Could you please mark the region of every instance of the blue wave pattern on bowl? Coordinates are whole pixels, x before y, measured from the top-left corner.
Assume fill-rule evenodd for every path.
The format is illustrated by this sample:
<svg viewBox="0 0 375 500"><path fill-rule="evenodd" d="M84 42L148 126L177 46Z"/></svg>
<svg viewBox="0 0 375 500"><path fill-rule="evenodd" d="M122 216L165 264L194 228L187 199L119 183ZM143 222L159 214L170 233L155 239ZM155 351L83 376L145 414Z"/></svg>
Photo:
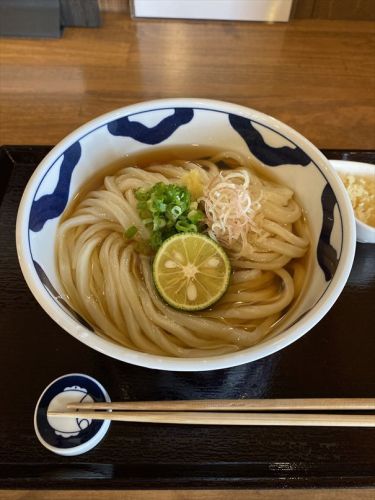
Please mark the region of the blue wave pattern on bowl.
<svg viewBox="0 0 375 500"><path fill-rule="evenodd" d="M71 317L75 318L78 322L89 330L93 332L95 331L90 324L86 322L86 320L73 309L61 296L52 284L45 272L38 262L34 260L33 261L34 266L40 280L44 286L49 292L55 300L57 302L63 306L67 311L67 312Z"/></svg>
<svg viewBox="0 0 375 500"><path fill-rule="evenodd" d="M330 185L327 183L323 190L321 197L321 201L323 210L323 220L317 250L317 258L320 266L324 273L326 281L331 280L338 265L338 258L336 249L330 244L331 235L334 223L334 209L337 204L336 198Z"/></svg>
<svg viewBox="0 0 375 500"><path fill-rule="evenodd" d="M172 135L179 127L188 123L194 118L194 110L190 108L175 108L173 114L163 119L155 127L148 127L141 123L134 121L130 121L128 116L110 122L107 126L109 132L115 136L130 137L142 143L152 145L159 144Z"/></svg>
<svg viewBox="0 0 375 500"><path fill-rule="evenodd" d="M33 201L30 212L29 229L34 232L40 231L48 220L58 217L64 210L67 205L71 178L74 169L80 160L82 151L79 140L65 151L60 169L58 182L53 192L38 199ZM169 137L181 126L189 122L193 119L194 113L193 109L187 108L179 108L174 110L173 114L165 118L153 127L147 127L141 123L134 121L129 121L129 117L124 117L110 122L107 126L109 132L113 135L117 136L130 137L142 143L151 145L160 144Z"/></svg>
<svg viewBox="0 0 375 500"><path fill-rule="evenodd" d="M63 161L60 167L58 182L54 190L51 194L44 195L37 200L34 199L30 210L29 229L35 232L40 231L48 220L53 219L61 215L67 205L71 178L74 169L80 160L82 151L81 146L78 140L63 153Z"/></svg>
<svg viewBox="0 0 375 500"><path fill-rule="evenodd" d="M312 163L317 167L324 179L324 174L305 152L295 144L294 148L289 146L275 147L266 144L262 136L253 125L256 121L215 109L195 108L201 110L227 115L229 123L245 142L251 153L263 163L271 167L281 166L286 164L298 167L304 167ZM57 185L52 193L35 200L39 188L43 181L44 177L37 189L31 207L29 223L29 231L38 232L42 230L45 222L61 215L68 202L71 179L73 171L79 163L82 151L79 139L63 153L63 161L60 167ZM135 120L129 120L130 117L136 117L139 113L119 118L98 128L106 127L110 135L132 138L139 142L150 145L160 144L167 140L176 130L192 121L194 117L194 108L162 108L151 111L164 111L170 109L173 113L160 121L156 126L148 127ZM323 219L317 250L317 259L327 282L332 279L338 265L338 260L337 252L330 242L334 221L334 211L337 201L330 185L326 183L321 196ZM77 316L61 297L51 283L41 265L33 259L35 268L40 280L58 304L71 314L86 328L92 329L83 318ZM284 138L283 134L260 123L259 124ZM54 166L56 162L49 167L47 174Z"/></svg>
<svg viewBox="0 0 375 500"><path fill-rule="evenodd" d="M312 162L311 158L307 155L297 146L293 148L287 146L279 147L272 147L266 144L260 133L255 129L250 120L240 116L229 114L229 120L232 126L243 138L252 154L259 160L270 167L274 167L289 164L299 166L307 166ZM323 222L318 244L317 253L318 262L324 273L326 281L330 281L332 278L338 265L338 259L336 250L330 243L330 239L334 222L334 209L337 202L331 186L327 183L322 193L321 200L323 212Z"/></svg>
<svg viewBox="0 0 375 500"><path fill-rule="evenodd" d="M305 152L298 147L292 148L288 146L276 147L272 147L266 144L261 134L254 127L251 120L234 114L229 114L229 121L232 126L239 134L243 138L252 154L259 160L265 164L272 167L288 164L302 166L306 166L312 162L311 158L304 153ZM264 125L263 126L275 132L274 130ZM280 132L276 132L281 136Z"/></svg>

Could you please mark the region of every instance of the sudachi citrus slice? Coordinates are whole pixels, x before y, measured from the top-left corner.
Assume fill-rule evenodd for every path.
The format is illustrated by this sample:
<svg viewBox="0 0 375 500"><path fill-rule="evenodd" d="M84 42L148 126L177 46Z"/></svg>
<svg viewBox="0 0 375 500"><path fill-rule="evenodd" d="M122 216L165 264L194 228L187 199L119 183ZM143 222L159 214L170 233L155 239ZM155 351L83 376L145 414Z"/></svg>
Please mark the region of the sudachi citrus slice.
<svg viewBox="0 0 375 500"><path fill-rule="evenodd" d="M195 311L207 308L219 300L225 292L229 283L231 268L227 255L217 243L208 237L198 233L176 234L166 240L158 250L153 263L153 274L155 285L161 296L168 304L177 309L189 311Z"/></svg>

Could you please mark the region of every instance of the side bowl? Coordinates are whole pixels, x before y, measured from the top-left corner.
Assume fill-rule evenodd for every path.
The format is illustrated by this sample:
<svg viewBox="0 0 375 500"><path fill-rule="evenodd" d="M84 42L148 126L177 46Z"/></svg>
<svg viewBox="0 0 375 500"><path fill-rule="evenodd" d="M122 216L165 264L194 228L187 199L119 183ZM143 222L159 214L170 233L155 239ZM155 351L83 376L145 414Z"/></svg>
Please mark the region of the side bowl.
<svg viewBox="0 0 375 500"><path fill-rule="evenodd" d="M355 251L355 222L349 198L338 176L326 158L308 140L286 125L271 117L252 109L220 101L184 98L149 101L122 108L103 115L77 129L55 146L36 169L27 185L19 207L16 228L17 251L22 272L31 291L41 306L63 329L91 348L122 361L149 368L179 371L204 371L235 366L267 356L287 346L309 331L330 309L340 294L350 273ZM128 349L100 336L64 301L55 266L55 245L56 231L64 210L82 185L97 171L129 154L161 146L196 145L194 144L231 149L248 157L261 168L271 169L279 181L294 189L306 212L312 236L311 278L302 300L281 331L256 345L238 352L219 356L195 359L174 358L143 353Z"/></svg>
<svg viewBox="0 0 375 500"><path fill-rule="evenodd" d="M375 180L375 165L360 162L339 160L331 160L330 162L338 173L345 174L350 174L358 176L362 176L373 177ZM375 227L370 226L361 221L360 219L355 216L356 230L356 238L358 242L365 243L375 243Z"/></svg>

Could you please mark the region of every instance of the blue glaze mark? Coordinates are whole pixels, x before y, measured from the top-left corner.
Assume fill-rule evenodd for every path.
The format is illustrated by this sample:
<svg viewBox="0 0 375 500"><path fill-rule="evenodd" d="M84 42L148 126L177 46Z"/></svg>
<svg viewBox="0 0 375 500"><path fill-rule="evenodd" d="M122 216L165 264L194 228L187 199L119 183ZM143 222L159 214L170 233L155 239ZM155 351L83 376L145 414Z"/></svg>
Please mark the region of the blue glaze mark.
<svg viewBox="0 0 375 500"><path fill-rule="evenodd" d="M317 249L317 259L320 266L324 273L326 281L330 281L332 278L338 266L338 258L336 250L330 243L330 239L334 221L334 208L337 202L331 186L327 183L322 193L321 200L323 212L323 221Z"/></svg>
<svg viewBox="0 0 375 500"><path fill-rule="evenodd" d="M107 126L109 131L112 135L117 136L130 137L140 142L151 145L159 144L169 137L181 126L192 121L194 114L194 110L189 108L176 108L173 114L163 119L155 127L148 127L136 121L129 121L128 117L120 118L111 122Z"/></svg>
<svg viewBox="0 0 375 500"><path fill-rule="evenodd" d="M310 157L307 155L297 146L293 148L287 146L277 147L272 147L266 144L261 134L255 128L252 124L251 120L234 114L229 114L229 121L231 125L239 134L243 138L252 154L259 160L270 167L291 164L301 166L307 166L311 161Z"/></svg>
<svg viewBox="0 0 375 500"><path fill-rule="evenodd" d="M63 161L60 167L60 169L58 181L54 191L50 194L45 195L38 199L33 201L30 212L29 227L30 230L36 232L40 231L48 220L58 217L64 210L67 204L72 173L81 156L81 146L79 141L68 148L64 153Z"/></svg>
<svg viewBox="0 0 375 500"><path fill-rule="evenodd" d="M86 322L86 320L75 311L71 307L61 296L54 287L43 269L37 261L33 260L34 266L40 280L45 287L55 299L58 303L62 305L65 309L69 311L72 317L73 317L83 326L92 332L94 332L94 330L90 324Z"/></svg>

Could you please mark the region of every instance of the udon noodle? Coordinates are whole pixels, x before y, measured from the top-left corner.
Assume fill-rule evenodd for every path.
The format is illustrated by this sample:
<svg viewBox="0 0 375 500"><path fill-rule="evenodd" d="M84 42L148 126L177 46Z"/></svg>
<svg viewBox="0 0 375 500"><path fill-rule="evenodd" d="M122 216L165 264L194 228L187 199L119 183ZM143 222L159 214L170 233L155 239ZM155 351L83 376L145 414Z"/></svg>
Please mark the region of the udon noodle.
<svg viewBox="0 0 375 500"><path fill-rule="evenodd" d="M133 350L159 355L182 357L198 357L220 355L249 347L262 340L297 299L305 281L306 268L303 257L309 246L308 230L301 207L295 199L293 191L255 173L246 159L236 153L224 152L209 159L191 160L178 160L141 167L128 166L104 178L100 187L85 194L68 213L58 228L57 243L57 267L61 283L71 306L94 327L97 333ZM208 196L201 202L206 212L208 224L208 234L222 245L231 261L232 273L229 288L222 298L210 309L194 313L179 311L169 306L160 298L153 284L152 271L152 256L139 253L135 241L124 238L124 230L130 226L136 226L139 238L147 240L149 233L138 212L135 191L139 188L150 188L158 182L180 184L186 175L193 170L197 171L206 192L211 188L224 183L224 202L231 194L230 190L225 191L225 183L233 182L238 190L248 191L253 202L254 215L251 228L242 223L240 212L230 233L225 232L228 222L219 227L209 226L213 213Z"/></svg>

